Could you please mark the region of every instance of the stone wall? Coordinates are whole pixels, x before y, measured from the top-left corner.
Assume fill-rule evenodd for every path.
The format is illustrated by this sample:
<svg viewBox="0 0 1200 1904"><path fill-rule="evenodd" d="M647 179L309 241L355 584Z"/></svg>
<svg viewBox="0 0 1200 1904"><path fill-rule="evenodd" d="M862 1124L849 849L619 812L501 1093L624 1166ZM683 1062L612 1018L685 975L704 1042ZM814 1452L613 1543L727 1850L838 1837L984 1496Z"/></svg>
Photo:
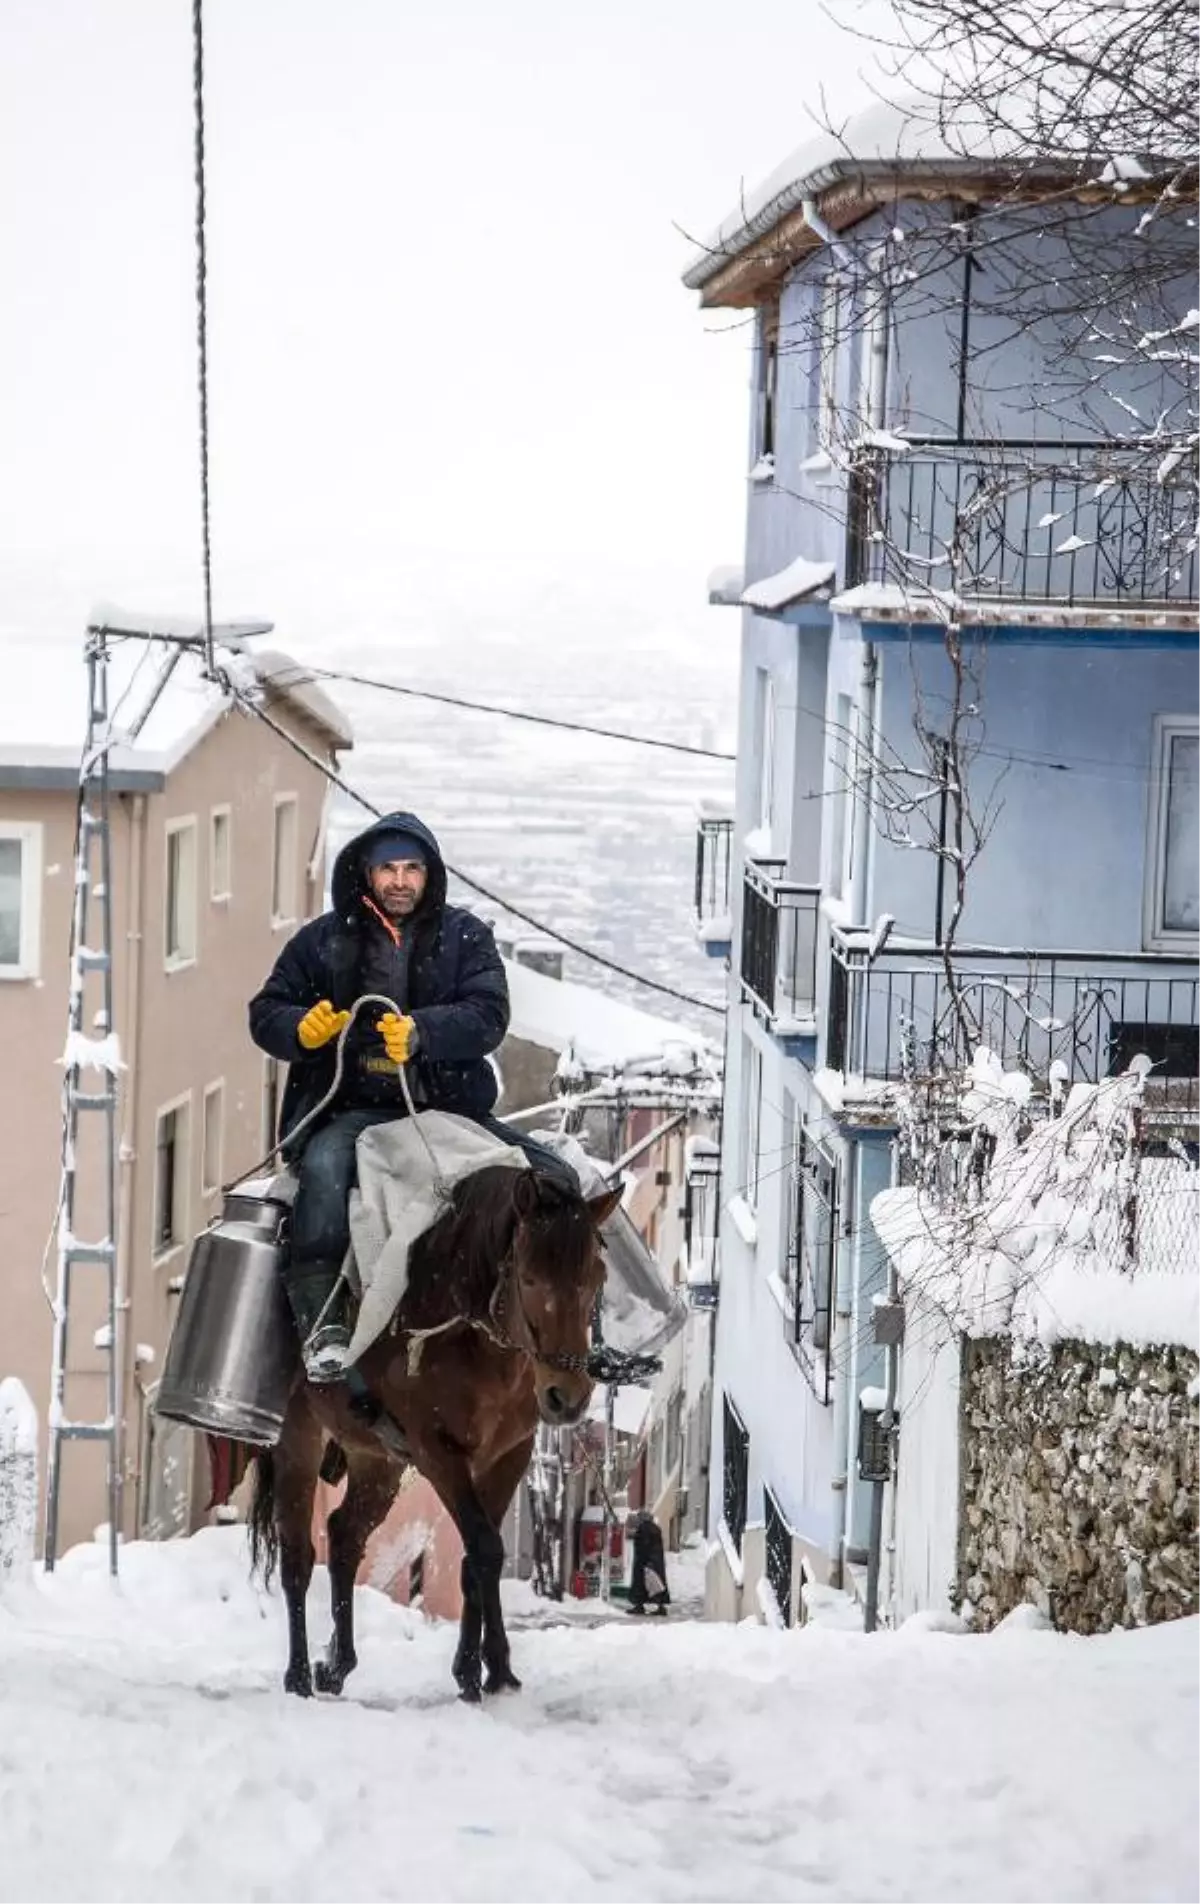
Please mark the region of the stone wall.
<svg viewBox="0 0 1200 1904"><path fill-rule="evenodd" d="M1088 1633L1181 1617L1197 1611L1197 1355L1183 1348L1144 1350L1066 1342L1039 1352L1003 1338L964 1343L961 1391L961 1443L958 1596L978 1627L988 1628L1024 1601L1035 1605L1061 1629Z"/></svg>

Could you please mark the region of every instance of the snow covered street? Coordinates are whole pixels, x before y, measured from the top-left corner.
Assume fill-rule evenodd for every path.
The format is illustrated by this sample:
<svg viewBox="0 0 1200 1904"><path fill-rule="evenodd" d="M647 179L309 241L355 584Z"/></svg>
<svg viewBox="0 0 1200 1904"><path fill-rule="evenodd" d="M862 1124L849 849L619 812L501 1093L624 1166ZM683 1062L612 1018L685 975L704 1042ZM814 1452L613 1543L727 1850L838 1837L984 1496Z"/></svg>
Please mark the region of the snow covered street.
<svg viewBox="0 0 1200 1904"><path fill-rule="evenodd" d="M359 1595L360 1668L343 1700L299 1703L282 1694L283 1606L249 1583L242 1530L224 1527L183 1542L126 1548L119 1587L110 1587L100 1548L73 1550L54 1577L15 1588L0 1605L0 1896L4 1899L677 1899L1174 1900L1196 1895L1196 1621L1084 1641L1015 1625L983 1639L910 1626L895 1636L622 1620L514 1629L514 1662L526 1689L476 1711L456 1702L448 1670L455 1636L365 1589ZM315 1634L326 1634L327 1579L318 1571L312 1601ZM514 1588L513 1613L528 1605L527 1589Z"/></svg>

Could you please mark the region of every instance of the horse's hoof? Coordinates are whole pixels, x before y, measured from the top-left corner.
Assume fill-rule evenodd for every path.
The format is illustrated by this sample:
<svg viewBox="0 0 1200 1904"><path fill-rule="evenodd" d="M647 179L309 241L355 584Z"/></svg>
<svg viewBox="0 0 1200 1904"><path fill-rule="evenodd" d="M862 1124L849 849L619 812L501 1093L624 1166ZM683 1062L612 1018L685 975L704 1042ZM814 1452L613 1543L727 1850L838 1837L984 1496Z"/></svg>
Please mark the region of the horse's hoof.
<svg viewBox="0 0 1200 1904"><path fill-rule="evenodd" d="M302 1669L289 1668L285 1675L284 1686L286 1692L304 1698L310 1698L313 1693L313 1683L311 1671L307 1665Z"/></svg>
<svg viewBox="0 0 1200 1904"><path fill-rule="evenodd" d="M484 1685L484 1692L490 1696L505 1690L521 1691L523 1682L506 1666L503 1670L489 1672Z"/></svg>
<svg viewBox="0 0 1200 1904"><path fill-rule="evenodd" d="M473 1704L480 1704L482 1700L482 1690L479 1683L470 1683L460 1684L459 1699L462 1703Z"/></svg>
<svg viewBox="0 0 1200 1904"><path fill-rule="evenodd" d="M313 1680L316 1692L324 1694L341 1695L347 1674L340 1667L336 1668L325 1661L318 1661L313 1668Z"/></svg>

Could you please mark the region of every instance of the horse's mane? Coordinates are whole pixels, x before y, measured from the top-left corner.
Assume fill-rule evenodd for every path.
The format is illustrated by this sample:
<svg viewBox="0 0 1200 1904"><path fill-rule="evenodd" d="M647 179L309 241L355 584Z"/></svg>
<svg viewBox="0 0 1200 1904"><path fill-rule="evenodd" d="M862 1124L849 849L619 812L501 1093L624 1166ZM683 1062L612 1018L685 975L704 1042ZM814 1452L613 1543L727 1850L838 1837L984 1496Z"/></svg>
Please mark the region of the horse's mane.
<svg viewBox="0 0 1200 1904"><path fill-rule="evenodd" d="M499 1266L511 1247L518 1220L516 1202L518 1182L529 1182L533 1173L502 1165L487 1165L453 1187L450 1206L413 1246L409 1288L403 1308L405 1322L424 1327L454 1312L477 1319L486 1317L495 1288ZM537 1209L524 1219L533 1241L536 1261L547 1277L569 1285L580 1278L589 1261L595 1233L584 1199L558 1180L540 1177Z"/></svg>

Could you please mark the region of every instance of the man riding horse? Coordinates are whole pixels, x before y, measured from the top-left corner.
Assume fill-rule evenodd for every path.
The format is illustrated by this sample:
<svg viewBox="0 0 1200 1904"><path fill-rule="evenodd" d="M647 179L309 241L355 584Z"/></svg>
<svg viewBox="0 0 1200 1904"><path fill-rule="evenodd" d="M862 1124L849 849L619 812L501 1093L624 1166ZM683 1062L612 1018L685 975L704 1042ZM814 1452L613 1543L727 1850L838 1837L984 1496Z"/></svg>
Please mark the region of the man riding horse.
<svg viewBox="0 0 1200 1904"><path fill-rule="evenodd" d="M365 830L341 849L332 869L332 909L299 929L282 950L267 981L248 1007L251 1036L263 1051L290 1067L279 1120L282 1140L324 1097L334 1083L336 1042L358 997L373 993L395 1001L397 1012L363 1010L346 1035L341 1087L322 1119L310 1124L286 1158L299 1172L285 1277L310 1383L338 1382L345 1374L350 1335L345 1286L338 1283L349 1242L348 1198L356 1179L356 1142L363 1130L406 1115L400 1072L405 1065L415 1106L462 1114L526 1151L542 1171L563 1178L565 1165L552 1153L491 1116L499 1085L488 1055L500 1045L510 1020L507 981L491 928L468 910L446 903L446 870L435 836L415 815L396 811Z"/></svg>

